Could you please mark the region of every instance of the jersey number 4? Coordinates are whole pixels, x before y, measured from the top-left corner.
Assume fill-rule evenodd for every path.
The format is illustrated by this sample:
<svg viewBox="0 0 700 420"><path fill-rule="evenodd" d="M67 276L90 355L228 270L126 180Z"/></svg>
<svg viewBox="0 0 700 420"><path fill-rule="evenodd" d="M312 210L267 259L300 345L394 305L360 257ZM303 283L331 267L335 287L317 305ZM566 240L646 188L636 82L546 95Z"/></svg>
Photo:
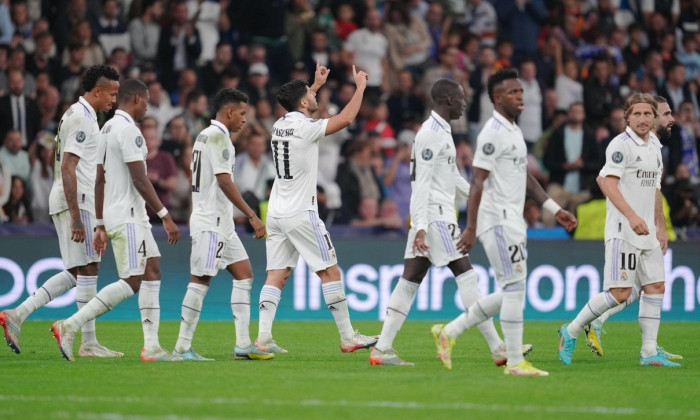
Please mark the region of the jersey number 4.
<svg viewBox="0 0 700 420"><path fill-rule="evenodd" d="M277 175L278 179L285 179L289 180L294 178L293 177L290 172L290 154L289 141L272 141L273 153L273 157L275 165ZM282 168L280 168L280 146L280 142L282 145L282 149L281 153L282 157Z"/></svg>

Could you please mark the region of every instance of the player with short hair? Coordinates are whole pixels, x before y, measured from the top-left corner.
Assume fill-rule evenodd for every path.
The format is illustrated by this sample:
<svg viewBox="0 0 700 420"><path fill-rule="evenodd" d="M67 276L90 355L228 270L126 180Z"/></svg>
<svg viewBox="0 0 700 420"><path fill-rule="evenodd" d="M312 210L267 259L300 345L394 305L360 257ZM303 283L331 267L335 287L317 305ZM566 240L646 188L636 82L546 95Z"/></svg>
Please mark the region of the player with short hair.
<svg viewBox="0 0 700 420"><path fill-rule="evenodd" d="M260 314L259 331L256 346L265 351L275 353L287 353L287 350L277 345L272 336L272 325L283 288L292 268L297 265L299 254L303 257L307 264L321 279L324 299L336 322L340 335L340 347L342 352L352 352L358 349L370 347L376 343L376 338L362 335L352 328L335 250L324 224L318 215L317 190L318 155L319 141L349 125L358 114L367 82L367 74L352 67L356 90L348 103L340 113L328 119L312 119L311 115L317 111L316 93L326 80L330 71L317 62L313 86L309 87L307 81L298 79L288 82L279 89L277 99L288 112L273 125L271 142L273 158L277 173L269 200L267 222L268 236L266 241L267 279L261 291L259 307Z"/></svg>
<svg viewBox="0 0 700 420"><path fill-rule="evenodd" d="M15 353L20 353L20 337L21 325L29 315L72 288L76 286L76 300L79 310L96 295L100 256L92 248L93 229L95 225L95 171L97 160L97 136L99 132L97 113L107 112L115 105L119 84L119 74L111 67L104 65L91 66L84 74L81 83L84 93L63 115L58 126L55 149L54 180L49 198L49 211L56 229L63 263L65 270L51 277L33 294L17 307L0 313L0 323L3 327L6 342ZM79 356L84 357L120 357L124 354L108 349L98 343L96 336L95 323L91 321L83 325Z"/></svg>
<svg viewBox="0 0 700 420"><path fill-rule="evenodd" d="M665 289L665 274L662 255L667 251L668 243L660 189L663 166L661 151L662 145L652 131L658 115L658 102L649 94L638 93L628 96L625 105L625 118L627 125L625 131L614 138L606 149L606 163L600 172L604 193L607 197L605 235L604 291L591 298L571 323L562 325L559 331L559 358L566 366L571 364L577 337L583 328L608 310L626 304L636 286L642 290L638 315L642 339L642 346L639 359L641 366L680 367L680 364L670 361L664 352L659 350L657 339L661 314L661 306Z"/></svg>
<svg viewBox="0 0 700 420"><path fill-rule="evenodd" d="M435 340L439 358L445 367L451 363L451 351L457 337L467 329L479 324L499 313L507 351L507 363L504 370L505 374L521 376L547 376L548 372L536 368L525 359L522 351L523 319L523 304L527 274L526 225L523 216L524 203L526 194L554 214L557 220L568 230L572 230L577 223L575 216L563 209L547 195L538 182L527 171L527 150L522 132L515 122L523 109L523 88L514 69L502 69L490 76L487 83L489 97L494 105L494 112L478 136L473 165L473 171L469 199L467 225L457 244L457 249L466 254L473 246L478 235L501 290L481 298L453 321L445 325L434 325L431 331Z"/></svg>
<svg viewBox="0 0 700 420"><path fill-rule="evenodd" d="M604 334L603 325L608 318L624 309L632 303L639 299L641 290L636 284L633 288L629 298L623 303L608 310L589 324L584 326L584 332L586 336L586 343L596 355L603 356L602 339L602 334ZM659 140L668 140L671 135L671 129L675 123L675 119L668 103L664 97L660 96L654 96L654 99L657 103L658 118L657 118L654 132L649 135L655 134ZM662 347L657 346L658 352L663 354L668 360L682 360L684 356L669 352ZM605 178L599 175L596 180L602 191L605 187L603 180Z"/></svg>
<svg viewBox="0 0 700 420"><path fill-rule="evenodd" d="M371 352L369 360L372 365L414 365L398 357L393 347L393 342L407 316L418 288L431 266L448 266L454 275L463 304L468 307L480 297L477 274L472 268L470 257L458 251L456 245L461 233L458 225L454 206L456 193L468 198L470 185L460 174L456 165L456 151L449 122L462 117L467 102L463 87L452 80L441 79L432 84L431 95L434 107L429 117L417 132L411 154L411 171L412 187L410 207L411 223L404 258L404 271L389 299L386 317L379 340ZM506 363L505 346L494 326L491 317L478 326L488 344L495 363L500 366ZM529 352L533 346L528 345L524 352ZM446 368L451 369L451 362L447 361Z"/></svg>
<svg viewBox="0 0 700 420"><path fill-rule="evenodd" d="M170 244L175 244L179 238L179 229L159 199L146 174L146 164L147 148L141 132L134 122L142 120L147 111L149 96L147 86L138 80L130 79L124 81L119 88L119 107L114 116L104 125L98 138L98 163L96 168L95 196L96 228L93 246L96 253L101 256L106 249L108 235L112 240L116 265L120 280L106 286L80 310L68 319L54 322L51 330L58 343L62 355L69 361L73 361L73 345L74 335L81 326L112 309L118 304L140 290L139 301L144 337L144 346L141 353L141 361L175 361L180 360L161 348L158 338L158 330L160 317L159 296L161 274L159 260L160 254L152 233L145 205L149 205L162 220Z"/></svg>
<svg viewBox="0 0 700 420"><path fill-rule="evenodd" d="M206 294L212 279L223 266L233 277L231 304L236 330L235 359L267 360L273 358L274 354L264 352L252 345L249 334L250 312L250 292L253 281L253 273L249 258L241 241L234 229L233 204L247 216L254 230L254 236L257 240L267 234L264 224L244 200L234 182L235 151L230 134L240 131L246 121L248 96L234 88L224 88L216 94L213 103L216 118L197 137L193 148L191 168L192 178L192 213L190 219L190 233L192 240L190 267L191 277L182 305L181 326L173 354L187 360L212 361L195 352L191 344Z"/></svg>

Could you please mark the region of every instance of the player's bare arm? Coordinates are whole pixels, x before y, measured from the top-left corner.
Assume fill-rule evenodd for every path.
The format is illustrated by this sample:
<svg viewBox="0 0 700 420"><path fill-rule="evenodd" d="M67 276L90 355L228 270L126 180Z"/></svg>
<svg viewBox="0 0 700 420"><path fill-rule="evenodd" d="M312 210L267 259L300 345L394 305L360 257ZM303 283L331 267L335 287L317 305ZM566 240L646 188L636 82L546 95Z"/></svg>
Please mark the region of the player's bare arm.
<svg viewBox="0 0 700 420"><path fill-rule="evenodd" d="M485 180L489 177L490 171L477 167L473 167L468 204L467 224L461 235L457 244L457 249L463 254L467 254L474 246L476 239L476 233L478 209L481 201Z"/></svg>
<svg viewBox="0 0 700 420"><path fill-rule="evenodd" d="M147 177L145 163L142 161L126 162L134 186L149 207L160 216L163 210L166 210L166 214L161 217L164 228L168 236L168 243L172 245L178 242L180 235L179 227L176 225L158 197L153 186Z"/></svg>
<svg viewBox="0 0 700 420"><path fill-rule="evenodd" d="M527 195L533 199L541 206L551 199L536 179L528 172L528 176L526 185ZM566 230L570 232L577 226L578 222L575 216L566 210L561 208L556 203L552 203L558 208L554 211L554 215L558 223L562 225Z"/></svg>
<svg viewBox="0 0 700 420"><path fill-rule="evenodd" d="M229 200L248 217L250 223L254 230L254 238L257 239L263 238L266 234L266 228L263 222L259 219L254 210L252 210L242 197L237 187L231 179L230 174L224 173L216 174L217 182L219 186Z"/></svg>
<svg viewBox="0 0 700 420"><path fill-rule="evenodd" d="M354 81L356 85L356 89L351 99L341 112L329 119L326 128L325 135L327 136L336 132L350 125L357 115L361 106L362 100L368 77L367 73L363 71L357 71L354 64L352 67Z"/></svg>
<svg viewBox="0 0 700 420"><path fill-rule="evenodd" d="M106 250L107 246L107 236L104 225L102 221L103 217L104 189L105 183L103 164L97 164L95 183L95 212L97 221L92 245L94 249L99 256L102 256Z"/></svg>
<svg viewBox="0 0 700 420"><path fill-rule="evenodd" d="M606 176L603 182L605 186L603 191L611 202L627 219L632 230L639 235L649 235L649 229L644 220L634 212L634 211L629 205L620 191L618 186L620 179L614 176Z"/></svg>
<svg viewBox="0 0 700 420"><path fill-rule="evenodd" d="M657 240L659 241L663 254L665 255L668 248L668 238L666 230L666 221L665 216L663 212L663 205L662 198L660 190L656 189L655 194L655 212L654 214L655 218L656 232Z"/></svg>
<svg viewBox="0 0 700 420"><path fill-rule="evenodd" d="M317 92L326 82L330 72L330 70L324 66L319 65L321 60L317 59L316 68L314 76L314 83L310 88L313 92Z"/></svg>
<svg viewBox="0 0 700 420"><path fill-rule="evenodd" d="M81 157L69 152L64 152L61 166L62 178L65 196L71 218L71 240L82 243L85 239L85 229L80 216L80 211L78 203L77 181L76 169Z"/></svg>

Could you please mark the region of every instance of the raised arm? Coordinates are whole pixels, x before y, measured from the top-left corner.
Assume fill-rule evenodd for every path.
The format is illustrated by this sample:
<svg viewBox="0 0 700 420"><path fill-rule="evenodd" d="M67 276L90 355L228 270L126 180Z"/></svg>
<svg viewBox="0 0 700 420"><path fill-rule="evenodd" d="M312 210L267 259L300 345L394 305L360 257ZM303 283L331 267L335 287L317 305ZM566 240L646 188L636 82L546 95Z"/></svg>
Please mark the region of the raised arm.
<svg viewBox="0 0 700 420"><path fill-rule="evenodd" d="M350 125L357 115L359 111L362 102L364 91L365 90L368 76L364 71L357 71L354 64L352 67L353 75L356 86L356 90L351 99L341 112L329 119L326 128L325 135L327 136L336 132Z"/></svg>

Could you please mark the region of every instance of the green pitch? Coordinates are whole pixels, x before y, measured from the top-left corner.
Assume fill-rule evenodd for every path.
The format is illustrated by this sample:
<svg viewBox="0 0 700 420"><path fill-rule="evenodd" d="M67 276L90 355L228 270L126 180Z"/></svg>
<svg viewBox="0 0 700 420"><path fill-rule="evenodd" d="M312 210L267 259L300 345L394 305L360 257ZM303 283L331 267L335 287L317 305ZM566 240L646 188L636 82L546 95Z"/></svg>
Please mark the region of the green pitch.
<svg viewBox="0 0 700 420"><path fill-rule="evenodd" d="M562 366L557 357L557 322L526 322L525 340L535 345L529 360L552 376L540 378L509 377L493 365L484 342L477 331L469 331L459 339L453 353L453 371L445 371L435 357L429 322L407 321L395 344L402 357L417 364L413 367L369 366L367 350L341 354L333 321L322 322L277 322L274 327L275 339L291 352L269 361L234 361L231 355L234 343L233 322L200 322L193 346L202 355L215 358L216 362L143 363L139 359L142 338L139 322L98 322L98 337L105 346L127 353L124 359L113 360L78 359L72 363L63 360L49 331L50 322L32 321L23 324L21 355L16 355L3 345L0 349L0 419L153 419L176 420L184 419L375 418L379 419L508 418L596 419L613 417L658 419L700 417L699 323L662 323L659 340L668 350L685 355L680 369L638 366L639 328L635 322L607 322L603 343L605 354L601 359L591 353L580 335L572 366ZM180 323L168 322L161 324L161 344L172 350ZM380 322L354 322L364 334L380 333Z"/></svg>

